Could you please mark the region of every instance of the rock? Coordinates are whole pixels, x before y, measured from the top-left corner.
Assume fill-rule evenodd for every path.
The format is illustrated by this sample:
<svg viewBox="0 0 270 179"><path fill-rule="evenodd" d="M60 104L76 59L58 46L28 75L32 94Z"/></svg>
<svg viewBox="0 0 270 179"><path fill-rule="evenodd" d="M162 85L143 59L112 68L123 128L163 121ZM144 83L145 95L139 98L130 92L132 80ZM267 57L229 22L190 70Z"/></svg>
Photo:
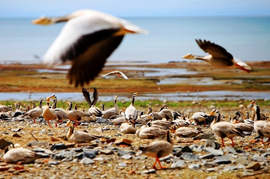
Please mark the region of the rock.
<svg viewBox="0 0 270 179"><path fill-rule="evenodd" d="M58 150L67 149L68 148L64 143L61 143L57 144L53 144L50 149L51 150Z"/></svg>
<svg viewBox="0 0 270 179"><path fill-rule="evenodd" d="M201 159L210 159L215 157L215 154L214 156L211 152L210 154L208 154L198 157Z"/></svg>
<svg viewBox="0 0 270 179"><path fill-rule="evenodd" d="M224 150L228 152L228 153L237 154L236 150L235 149L235 148L228 146L226 146Z"/></svg>
<svg viewBox="0 0 270 179"><path fill-rule="evenodd" d="M118 157L119 156L121 156L129 154L129 155L133 155L137 154L133 151L129 151L117 150Z"/></svg>
<svg viewBox="0 0 270 179"><path fill-rule="evenodd" d="M159 159L161 160L159 161L168 161L168 162L174 157L170 155L167 156Z"/></svg>
<svg viewBox="0 0 270 179"><path fill-rule="evenodd" d="M206 171L209 172L215 172L219 169L215 168L207 168Z"/></svg>
<svg viewBox="0 0 270 179"><path fill-rule="evenodd" d="M131 146L131 143L134 141L127 139L122 139L117 141L116 140L115 145L126 146Z"/></svg>
<svg viewBox="0 0 270 179"><path fill-rule="evenodd" d="M122 156L120 157L127 160L132 158L133 157L129 154L126 154Z"/></svg>
<svg viewBox="0 0 270 179"><path fill-rule="evenodd" d="M65 159L72 160L73 158L74 153L71 151L60 151L59 153L53 154L53 157L52 158L56 160L61 160Z"/></svg>
<svg viewBox="0 0 270 179"><path fill-rule="evenodd" d="M18 132L22 130L24 128L14 128L16 129L11 129L12 132Z"/></svg>
<svg viewBox="0 0 270 179"><path fill-rule="evenodd" d="M205 151L210 153L214 155L215 156L220 156L224 155L224 152L221 150L217 150L211 147L207 147L206 146Z"/></svg>
<svg viewBox="0 0 270 179"><path fill-rule="evenodd" d="M186 147L182 148L181 152L184 152L182 153L187 152L191 152L192 153L193 152L191 148L187 146L184 146Z"/></svg>
<svg viewBox="0 0 270 179"><path fill-rule="evenodd" d="M238 165L234 166L236 165L231 166L231 165L224 167L223 171L227 172L235 170L243 169L244 167L244 166L240 164Z"/></svg>
<svg viewBox="0 0 270 179"><path fill-rule="evenodd" d="M47 153L37 152L35 153L38 157L43 158L49 158L50 156L51 155Z"/></svg>
<svg viewBox="0 0 270 179"><path fill-rule="evenodd" d="M22 137L18 134L16 133L11 136L13 137Z"/></svg>
<svg viewBox="0 0 270 179"><path fill-rule="evenodd" d="M89 158L84 158L79 162L86 165L93 164L95 163L95 161Z"/></svg>
<svg viewBox="0 0 270 179"><path fill-rule="evenodd" d="M100 154L103 154L108 155L113 154L113 151L108 149L103 149L105 150L100 150Z"/></svg>
<svg viewBox="0 0 270 179"><path fill-rule="evenodd" d="M150 170L145 170L140 173L144 174L152 174L156 173L156 170L154 169L148 169Z"/></svg>
<svg viewBox="0 0 270 179"><path fill-rule="evenodd" d="M220 156L215 158L217 159L213 162L216 164L228 164L232 163L230 159L226 156Z"/></svg>
<svg viewBox="0 0 270 179"><path fill-rule="evenodd" d="M260 163L256 162L252 162L245 168L247 169L251 169L255 171L262 169L261 168L261 167Z"/></svg>
<svg viewBox="0 0 270 179"><path fill-rule="evenodd" d="M126 167L128 165L126 163L122 162L120 164L119 162L119 167Z"/></svg>
<svg viewBox="0 0 270 179"><path fill-rule="evenodd" d="M200 168L202 166L199 164L190 164L188 167L188 168L196 170Z"/></svg>
<svg viewBox="0 0 270 179"><path fill-rule="evenodd" d="M49 160L48 165L58 165L60 163L57 161L50 161Z"/></svg>
<svg viewBox="0 0 270 179"><path fill-rule="evenodd" d="M95 158L98 153L98 151L94 150L87 150L83 152L83 156L91 159Z"/></svg>
<svg viewBox="0 0 270 179"><path fill-rule="evenodd" d="M97 117L96 120L97 118L96 123L103 123L108 124L112 124L112 122L110 120L102 118L103 117Z"/></svg>
<svg viewBox="0 0 270 179"><path fill-rule="evenodd" d="M190 146L190 149L195 152L202 152L202 151L204 147L203 145L196 145L194 144Z"/></svg>
<svg viewBox="0 0 270 179"><path fill-rule="evenodd" d="M200 158L196 155L191 153L189 153L186 152L181 155L181 156L184 160L193 161L197 160Z"/></svg>
<svg viewBox="0 0 270 179"><path fill-rule="evenodd" d="M260 154L255 154L252 156L252 160L255 161L259 161L257 162L264 161L265 158L264 157L259 155Z"/></svg>
<svg viewBox="0 0 270 179"><path fill-rule="evenodd" d="M185 164L184 160L178 160L174 162L171 166L171 168L185 168L186 165Z"/></svg>
<svg viewBox="0 0 270 179"><path fill-rule="evenodd" d="M0 139L0 149L2 149L2 150L9 146L9 145L13 145L13 143L4 139Z"/></svg>

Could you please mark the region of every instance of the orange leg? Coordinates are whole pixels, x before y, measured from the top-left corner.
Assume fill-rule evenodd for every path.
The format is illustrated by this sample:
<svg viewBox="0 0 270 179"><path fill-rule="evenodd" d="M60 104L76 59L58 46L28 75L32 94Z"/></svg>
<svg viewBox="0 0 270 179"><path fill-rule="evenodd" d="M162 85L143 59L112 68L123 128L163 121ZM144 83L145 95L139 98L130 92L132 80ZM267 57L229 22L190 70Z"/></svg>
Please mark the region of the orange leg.
<svg viewBox="0 0 270 179"><path fill-rule="evenodd" d="M224 138L221 138L222 145L221 146L221 147L225 147L224 140Z"/></svg>
<svg viewBox="0 0 270 179"><path fill-rule="evenodd" d="M57 127L57 120L55 123L55 127Z"/></svg>
<svg viewBox="0 0 270 179"><path fill-rule="evenodd" d="M52 127L49 120L47 120L48 125L51 129Z"/></svg>
<svg viewBox="0 0 270 179"><path fill-rule="evenodd" d="M234 138L230 138L230 139L232 143L233 144L231 144L233 148L235 145L233 139Z"/></svg>
<svg viewBox="0 0 270 179"><path fill-rule="evenodd" d="M156 166L156 164L158 159L157 157L152 167L153 169L157 169Z"/></svg>
<svg viewBox="0 0 270 179"><path fill-rule="evenodd" d="M35 117L33 120L35 124L36 122Z"/></svg>
<svg viewBox="0 0 270 179"><path fill-rule="evenodd" d="M160 162L159 158L156 158L159 165L161 169L163 169L167 167L163 167Z"/></svg>

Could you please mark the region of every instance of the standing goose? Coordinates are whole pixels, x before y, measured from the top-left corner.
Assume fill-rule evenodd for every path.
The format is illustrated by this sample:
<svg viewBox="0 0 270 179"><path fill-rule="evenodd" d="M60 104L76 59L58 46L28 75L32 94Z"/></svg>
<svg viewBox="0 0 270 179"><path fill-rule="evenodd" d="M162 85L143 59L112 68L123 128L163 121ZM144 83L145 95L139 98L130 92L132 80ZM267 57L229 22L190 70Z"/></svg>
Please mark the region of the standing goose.
<svg viewBox="0 0 270 179"><path fill-rule="evenodd" d="M131 123L135 123L135 120L136 122L138 116L138 112L134 105L135 101L136 94L135 92L132 96L132 100L130 105L126 108L125 113L125 119L131 122Z"/></svg>
<svg viewBox="0 0 270 179"><path fill-rule="evenodd" d="M72 102L67 102L69 103L69 107L67 113L67 115L69 120L75 122L76 127L78 124L79 126L79 121L80 121L82 117L88 116L90 115L86 113L78 110L77 109L76 105L73 107L76 109L72 110L73 104Z"/></svg>
<svg viewBox="0 0 270 179"><path fill-rule="evenodd" d="M161 164L159 159L168 155L172 152L173 146L170 136L169 130L167 133L167 139L166 141L162 140L155 141L151 143L147 146L139 147L139 150L141 150L143 154L147 155L148 156L152 157L156 159L153 165L153 168L157 170L156 165L158 163L161 169L164 168Z"/></svg>
<svg viewBox="0 0 270 179"><path fill-rule="evenodd" d="M234 145L233 137L238 136L244 137L244 136L241 131L237 128L236 129L235 125L229 122L225 121L220 121L221 116L219 112L216 113L218 113L218 117L214 119L210 126L211 129L215 135L221 138L222 142L222 147L225 147L224 140L225 137L229 138L231 140L232 144L233 148L235 144Z"/></svg>
<svg viewBox="0 0 270 179"><path fill-rule="evenodd" d="M68 61L72 61L72 66L68 73L68 78L71 84L74 82L76 87L80 85L81 86L93 80L99 73L102 69L107 59L120 44L126 34L142 33L144 31L132 24L122 19L114 17L113 16L96 11L90 10L78 10L69 15L57 18L50 18L44 17L33 21L33 24L46 25L63 22L68 22L66 24L57 38L53 43L47 52L44 57L44 63L49 65L58 64Z"/></svg>
<svg viewBox="0 0 270 179"><path fill-rule="evenodd" d="M47 106L43 107L43 111L42 115L45 120L50 128L52 127L50 123L51 120L56 120L57 118L57 116L54 110L52 108L51 110L50 103L50 99L54 99L57 97L54 95L51 96L46 99ZM57 123L54 124L57 126Z"/></svg>
<svg viewBox="0 0 270 179"><path fill-rule="evenodd" d="M255 105L256 120L254 122L254 129L257 134L258 134L261 139L261 142L264 144L263 138L266 137L267 137L269 141L270 139L270 123L269 121L261 120L261 118L260 109L258 105Z"/></svg>
<svg viewBox="0 0 270 179"><path fill-rule="evenodd" d="M224 48L212 42L205 40L195 39L197 40L195 40L199 47L205 52L209 54L210 55L204 56L198 56L190 54L188 54L182 57L182 58L187 59L192 59L201 60L207 62L212 65L218 67L228 67L235 66L240 69L244 71L249 72L253 69L252 68L246 64L246 63L235 58Z"/></svg>
<svg viewBox="0 0 270 179"><path fill-rule="evenodd" d="M54 101L53 102L52 111L53 109L57 117L57 122L62 122L63 119L68 119L67 111L61 108L56 108L57 106L57 98L56 98L52 100Z"/></svg>
<svg viewBox="0 0 270 179"><path fill-rule="evenodd" d="M109 119L116 118L119 114L119 109L117 103L117 98L119 97L115 96L114 99L114 107L106 110L101 113L103 113L102 117L105 119Z"/></svg>
<svg viewBox="0 0 270 179"><path fill-rule="evenodd" d="M93 88L93 93L92 98L93 96L93 101L91 101L90 95L86 88L82 88L82 92L85 99L89 105L90 107L88 111L89 115L94 115L98 117L101 117L102 116L102 112L99 108L95 106L98 100L98 92L96 88Z"/></svg>
<svg viewBox="0 0 270 179"><path fill-rule="evenodd" d="M36 123L36 119L42 115L43 111L42 105L43 99L41 99L38 107L36 107L30 110L23 115L25 116L29 116L33 119L34 123Z"/></svg>

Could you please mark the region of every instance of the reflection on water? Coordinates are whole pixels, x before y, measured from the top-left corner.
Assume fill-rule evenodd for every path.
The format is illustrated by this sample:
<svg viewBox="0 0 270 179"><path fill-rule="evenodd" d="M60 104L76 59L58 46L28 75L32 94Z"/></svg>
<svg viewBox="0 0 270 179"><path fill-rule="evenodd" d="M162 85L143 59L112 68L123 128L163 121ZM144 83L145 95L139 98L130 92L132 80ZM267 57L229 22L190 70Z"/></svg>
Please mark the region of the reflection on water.
<svg viewBox="0 0 270 179"><path fill-rule="evenodd" d="M142 94L136 98L139 100L147 100L154 99L172 101L179 101L200 100L222 100L226 99L231 100L235 100L244 99L248 100L255 99L259 99L270 100L270 92L250 92L230 91L207 91L203 92L182 92L176 93L156 94L152 94L148 93ZM18 101L23 100L38 100L42 98L46 98L53 93L15 93L0 93L0 101L5 100L14 100ZM61 100L84 101L84 97L83 97L82 93L54 93L60 101ZM109 101L113 100L113 95L108 95L104 94L98 98L101 101ZM118 93L119 100L128 101L130 97L130 94L123 95Z"/></svg>

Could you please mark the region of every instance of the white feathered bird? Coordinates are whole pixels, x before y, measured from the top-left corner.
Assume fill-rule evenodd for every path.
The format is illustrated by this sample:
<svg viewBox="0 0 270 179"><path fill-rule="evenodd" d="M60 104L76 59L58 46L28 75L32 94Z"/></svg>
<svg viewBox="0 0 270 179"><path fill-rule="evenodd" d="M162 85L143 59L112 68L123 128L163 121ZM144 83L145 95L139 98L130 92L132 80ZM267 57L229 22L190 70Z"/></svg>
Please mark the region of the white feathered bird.
<svg viewBox="0 0 270 179"><path fill-rule="evenodd" d="M44 63L49 65L60 64L67 61L72 61L72 66L68 72L68 76L70 83L75 83L75 86L81 85L82 86L86 83L88 83L96 77L102 69L107 59L120 44L126 34L144 33L144 31L132 24L122 19L114 17L113 16L96 11L90 10L80 10L74 12L71 14L66 16L55 18L42 17L33 21L33 24L46 25L63 22L67 22L59 35L48 50L44 57Z"/></svg>

